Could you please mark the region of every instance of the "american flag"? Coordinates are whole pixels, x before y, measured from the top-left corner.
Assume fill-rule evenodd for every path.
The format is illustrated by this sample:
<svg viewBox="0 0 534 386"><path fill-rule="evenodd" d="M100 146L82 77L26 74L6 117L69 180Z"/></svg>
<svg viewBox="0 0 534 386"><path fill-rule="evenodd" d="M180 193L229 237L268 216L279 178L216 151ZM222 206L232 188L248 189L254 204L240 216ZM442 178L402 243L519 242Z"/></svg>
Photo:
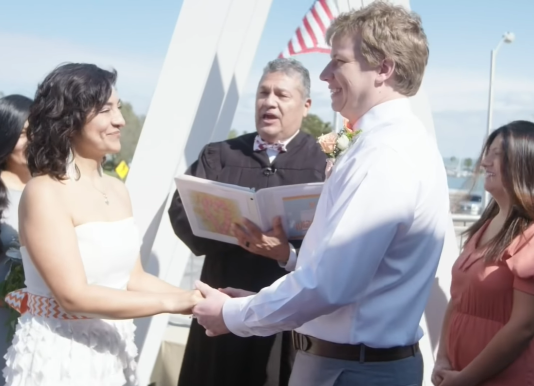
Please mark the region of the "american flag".
<svg viewBox="0 0 534 386"><path fill-rule="evenodd" d="M287 58L294 55L309 53L329 53L330 49L325 40L325 34L333 19L337 17L339 13L336 5L335 0L316 0L305 16L302 23L289 43L287 47L279 56L279 58Z"/></svg>

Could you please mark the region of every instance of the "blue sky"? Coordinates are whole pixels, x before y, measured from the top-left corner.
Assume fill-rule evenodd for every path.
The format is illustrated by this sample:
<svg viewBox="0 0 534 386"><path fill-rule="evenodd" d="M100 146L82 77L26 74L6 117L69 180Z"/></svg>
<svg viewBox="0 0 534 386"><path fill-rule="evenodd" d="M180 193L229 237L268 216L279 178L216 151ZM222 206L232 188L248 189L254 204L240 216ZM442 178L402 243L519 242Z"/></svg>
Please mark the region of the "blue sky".
<svg viewBox="0 0 534 386"><path fill-rule="evenodd" d="M490 52L505 31L513 31L516 35L516 42L502 47L497 58L494 113L495 126L514 119L534 119L534 22L534 2L530 0L411 0L411 8L421 15L430 42L431 56L424 83L432 108L439 146L444 156L476 156L485 132ZM119 72L119 89L122 99L131 102L138 113L146 113L181 6L182 1L115 0L111 1L97 0L82 2L59 0L28 0L3 3L0 22L0 90L6 93L19 93L32 96L37 82L57 64L67 61L86 61L117 68ZM253 131L253 93L263 66L283 49L314 0L274 0L243 97L238 107L233 125L238 131ZM318 75L328 60L327 55L311 54L296 57L309 68L312 76L313 112L325 119L332 118L326 85L319 81ZM185 60L192 53L184 53Z"/></svg>

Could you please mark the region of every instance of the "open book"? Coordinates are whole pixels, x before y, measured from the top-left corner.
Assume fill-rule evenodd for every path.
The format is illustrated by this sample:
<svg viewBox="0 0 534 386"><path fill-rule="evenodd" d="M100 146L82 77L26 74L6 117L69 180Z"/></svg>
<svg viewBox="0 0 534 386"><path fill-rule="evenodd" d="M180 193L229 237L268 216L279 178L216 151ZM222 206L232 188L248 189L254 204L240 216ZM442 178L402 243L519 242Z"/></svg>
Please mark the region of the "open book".
<svg viewBox="0 0 534 386"><path fill-rule="evenodd" d="M281 216L284 229L289 240L303 239L312 222L323 185L323 183L315 183L291 185L261 189L257 192L253 189L199 178L187 175L175 176L175 182L184 206L193 234L197 236L234 244L238 244L237 240L231 233L231 224L235 222L239 223L243 218L249 219L265 232L272 229L273 219L277 216Z"/></svg>

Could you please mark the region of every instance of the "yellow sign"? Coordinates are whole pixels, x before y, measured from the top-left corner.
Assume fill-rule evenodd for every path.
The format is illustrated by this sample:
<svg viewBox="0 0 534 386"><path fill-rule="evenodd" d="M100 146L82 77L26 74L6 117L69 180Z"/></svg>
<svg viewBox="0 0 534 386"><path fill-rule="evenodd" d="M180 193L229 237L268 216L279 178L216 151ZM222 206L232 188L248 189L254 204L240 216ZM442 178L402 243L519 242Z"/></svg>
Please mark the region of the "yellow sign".
<svg viewBox="0 0 534 386"><path fill-rule="evenodd" d="M127 175L129 171L129 168L126 162L123 159L115 169L115 171L119 177L123 180Z"/></svg>

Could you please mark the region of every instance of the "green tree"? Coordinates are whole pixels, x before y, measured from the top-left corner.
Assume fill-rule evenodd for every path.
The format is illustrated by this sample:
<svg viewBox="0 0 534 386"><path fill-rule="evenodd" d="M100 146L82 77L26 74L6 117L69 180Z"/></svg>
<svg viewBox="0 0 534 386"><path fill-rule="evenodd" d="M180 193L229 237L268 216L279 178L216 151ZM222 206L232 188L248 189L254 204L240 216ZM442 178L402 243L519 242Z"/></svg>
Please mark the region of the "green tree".
<svg viewBox="0 0 534 386"><path fill-rule="evenodd" d="M228 139L236 138L238 135L237 130L233 129L231 129L228 135Z"/></svg>
<svg viewBox="0 0 534 386"><path fill-rule="evenodd" d="M235 138L241 135L247 134L247 131L244 131L240 134L238 133L236 129L231 129L228 135L227 139L230 139Z"/></svg>
<svg viewBox="0 0 534 386"><path fill-rule="evenodd" d="M464 168L467 169L471 169L473 165L473 160L470 158L465 158L463 162Z"/></svg>
<svg viewBox="0 0 534 386"><path fill-rule="evenodd" d="M324 134L328 133L332 131L332 127L330 122L325 122L315 114L308 114L304 119L302 123L301 130L311 135L316 138Z"/></svg>
<svg viewBox="0 0 534 386"><path fill-rule="evenodd" d="M455 156L451 156L450 159L450 163L452 164L456 164L458 160L457 159Z"/></svg>

